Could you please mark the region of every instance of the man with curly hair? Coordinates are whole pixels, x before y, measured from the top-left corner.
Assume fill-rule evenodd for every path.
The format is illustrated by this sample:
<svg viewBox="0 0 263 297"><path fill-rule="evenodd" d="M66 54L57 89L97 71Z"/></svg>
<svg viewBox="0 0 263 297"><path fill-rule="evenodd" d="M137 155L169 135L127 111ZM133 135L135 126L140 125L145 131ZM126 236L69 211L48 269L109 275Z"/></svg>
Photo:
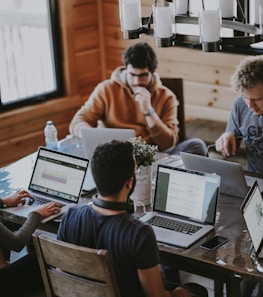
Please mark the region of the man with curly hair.
<svg viewBox="0 0 263 297"><path fill-rule="evenodd" d="M226 130L216 141L216 150L227 156L235 155L240 144L240 139L243 139L246 147L247 159L247 170L255 173L262 174L263 172L263 56L253 56L244 59L237 68L231 78L231 85L235 90L240 92L240 95L235 99L227 125ZM259 283L251 281L243 280L241 284L242 297L251 297L256 286L257 288L257 297L261 297L263 293L263 283Z"/></svg>
<svg viewBox="0 0 263 297"><path fill-rule="evenodd" d="M240 145L240 139L243 139L246 147L247 159L247 170L256 173L263 174L263 56L250 56L243 60L237 68L231 78L231 83L233 88L241 94L234 101L225 132L216 140L216 150L227 156L235 155Z"/></svg>

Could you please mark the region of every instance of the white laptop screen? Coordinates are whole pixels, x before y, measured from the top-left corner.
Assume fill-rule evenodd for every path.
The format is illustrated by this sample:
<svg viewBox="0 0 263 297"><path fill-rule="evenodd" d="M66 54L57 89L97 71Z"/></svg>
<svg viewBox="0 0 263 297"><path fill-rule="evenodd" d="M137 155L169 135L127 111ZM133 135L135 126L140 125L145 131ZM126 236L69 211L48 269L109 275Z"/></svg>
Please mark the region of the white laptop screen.
<svg viewBox="0 0 263 297"><path fill-rule="evenodd" d="M259 187L256 181L255 181L243 203L241 207L245 222L246 222L247 228L249 233L254 247L257 253L257 251L262 248L261 247L263 238L263 201Z"/></svg>
<svg viewBox="0 0 263 297"><path fill-rule="evenodd" d="M86 159L61 153L62 152L52 151L44 148L40 148L38 154L29 186L29 190L40 192L73 202L77 202L80 195L82 186L89 161Z"/></svg>
<svg viewBox="0 0 263 297"><path fill-rule="evenodd" d="M158 167L154 203L154 211L169 213L184 217L200 222L205 222L213 225L215 221L217 200L219 192L220 180L220 176L213 174L202 173L184 169L160 165Z"/></svg>

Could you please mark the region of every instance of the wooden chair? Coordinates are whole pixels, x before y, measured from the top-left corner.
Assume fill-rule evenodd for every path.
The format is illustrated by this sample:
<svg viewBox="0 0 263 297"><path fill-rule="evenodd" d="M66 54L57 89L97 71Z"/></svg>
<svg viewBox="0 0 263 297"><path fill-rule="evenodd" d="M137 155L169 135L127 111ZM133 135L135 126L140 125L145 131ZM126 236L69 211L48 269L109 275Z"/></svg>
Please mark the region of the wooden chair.
<svg viewBox="0 0 263 297"><path fill-rule="evenodd" d="M107 250L99 250L83 247L57 240L54 234L42 231L36 231L33 235L33 239L43 279L47 297L55 296L62 297L86 296L99 297L103 296L108 297L120 297L119 291L111 263L108 254Z"/></svg>
<svg viewBox="0 0 263 297"><path fill-rule="evenodd" d="M179 131L179 142L180 142L186 139L185 122L184 101L183 81L183 79L181 78L161 78L163 85L170 89L176 96L178 101L179 101L178 110Z"/></svg>

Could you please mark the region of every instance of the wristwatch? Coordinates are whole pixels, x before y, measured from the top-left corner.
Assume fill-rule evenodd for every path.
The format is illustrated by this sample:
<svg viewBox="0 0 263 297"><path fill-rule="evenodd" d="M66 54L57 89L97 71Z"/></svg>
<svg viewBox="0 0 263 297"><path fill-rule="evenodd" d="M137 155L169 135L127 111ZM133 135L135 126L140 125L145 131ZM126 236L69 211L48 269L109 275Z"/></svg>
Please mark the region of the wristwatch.
<svg viewBox="0 0 263 297"><path fill-rule="evenodd" d="M152 107L148 112L144 113L144 116L153 116L155 113L155 111Z"/></svg>

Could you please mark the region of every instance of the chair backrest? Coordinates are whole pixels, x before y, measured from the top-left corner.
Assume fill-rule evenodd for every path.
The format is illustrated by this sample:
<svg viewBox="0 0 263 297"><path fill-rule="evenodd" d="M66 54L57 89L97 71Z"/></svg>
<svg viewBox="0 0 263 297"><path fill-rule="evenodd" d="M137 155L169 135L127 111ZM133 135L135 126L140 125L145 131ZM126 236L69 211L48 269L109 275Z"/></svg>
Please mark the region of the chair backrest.
<svg viewBox="0 0 263 297"><path fill-rule="evenodd" d="M60 297L85 296L99 297L103 296L108 297L118 297L120 296L115 276L108 254L107 250L99 250L83 247L57 240L54 234L42 231L36 231L33 235L33 239L39 263L47 297L56 296Z"/></svg>
<svg viewBox="0 0 263 297"><path fill-rule="evenodd" d="M183 79L181 78L161 78L163 85L170 89L176 96L178 101L179 101L178 110L179 131L179 142L180 142L186 139L185 122L184 101L184 96L183 83Z"/></svg>

